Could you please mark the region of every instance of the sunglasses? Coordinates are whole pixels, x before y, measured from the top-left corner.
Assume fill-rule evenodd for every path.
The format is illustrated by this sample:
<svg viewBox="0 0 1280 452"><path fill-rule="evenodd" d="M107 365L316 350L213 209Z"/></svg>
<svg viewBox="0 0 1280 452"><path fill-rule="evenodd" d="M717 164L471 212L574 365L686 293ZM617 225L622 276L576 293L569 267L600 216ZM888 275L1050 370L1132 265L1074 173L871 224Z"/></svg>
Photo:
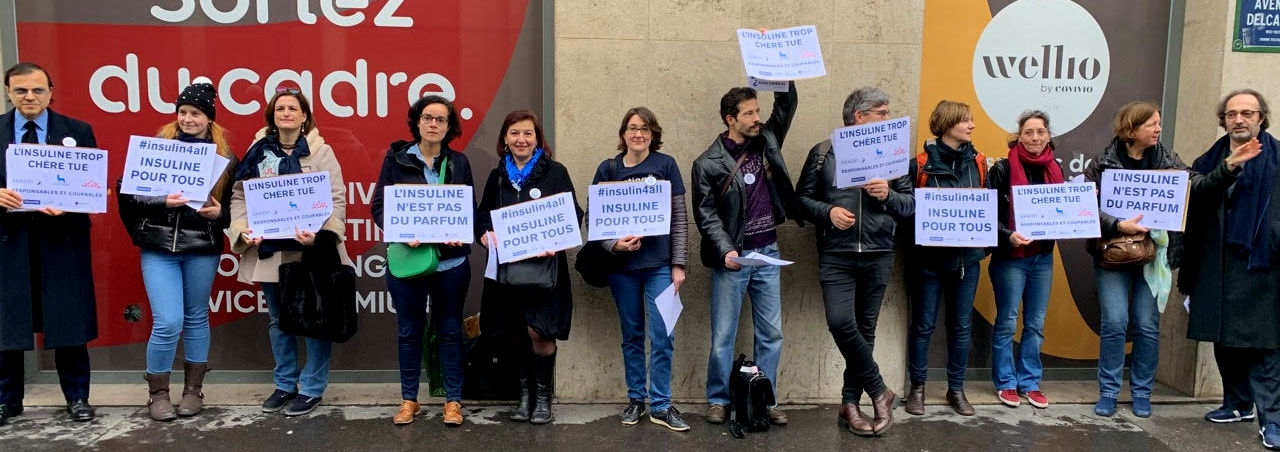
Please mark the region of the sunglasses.
<svg viewBox="0 0 1280 452"><path fill-rule="evenodd" d="M298 88L286 87L282 87L278 86L275 90L275 94L283 94L281 93L290 94L301 94L301 92Z"/></svg>

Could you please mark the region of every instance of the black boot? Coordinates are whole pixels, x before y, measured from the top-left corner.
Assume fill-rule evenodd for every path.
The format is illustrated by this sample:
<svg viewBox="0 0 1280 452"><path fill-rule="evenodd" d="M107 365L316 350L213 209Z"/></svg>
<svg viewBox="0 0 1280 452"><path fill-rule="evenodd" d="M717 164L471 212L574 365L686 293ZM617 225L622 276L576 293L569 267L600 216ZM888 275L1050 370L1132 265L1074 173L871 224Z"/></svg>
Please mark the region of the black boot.
<svg viewBox="0 0 1280 452"><path fill-rule="evenodd" d="M555 354L547 356L535 356L535 374L536 389L535 406L530 420L531 424L545 424L554 421L554 415L551 409L551 404L554 391L554 380Z"/></svg>
<svg viewBox="0 0 1280 452"><path fill-rule="evenodd" d="M532 375L534 362L531 356L521 360L519 371L519 393L517 403L509 417L509 421L522 422L529 421L533 410L533 396L531 388L534 379Z"/></svg>

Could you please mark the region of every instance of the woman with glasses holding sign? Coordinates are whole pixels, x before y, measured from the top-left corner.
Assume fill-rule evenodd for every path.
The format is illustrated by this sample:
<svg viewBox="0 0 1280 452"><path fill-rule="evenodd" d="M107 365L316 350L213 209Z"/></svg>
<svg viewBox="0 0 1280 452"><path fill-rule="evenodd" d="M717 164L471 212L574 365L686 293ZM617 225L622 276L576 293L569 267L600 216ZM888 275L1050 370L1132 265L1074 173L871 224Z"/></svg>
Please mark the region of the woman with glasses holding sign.
<svg viewBox="0 0 1280 452"><path fill-rule="evenodd" d="M295 88L278 89L263 113L266 126L256 134L256 140L235 168L231 207L232 219L226 235L232 240L232 251L242 256L237 280L244 283L260 283L269 312L269 336L275 363L273 372L276 389L261 405L264 412L284 411L284 415L295 416L310 413L320 403L327 384L332 342L306 338L306 366L299 370L296 337L279 329L282 296L278 270L282 264L301 261L303 250L315 246L335 246L342 265L352 265L343 243L346 215L346 192L341 170L334 151L319 134L306 96ZM248 180L293 174L328 172L333 211L318 232L297 230L294 237L286 239L264 239L263 234L249 229L244 183Z"/></svg>
<svg viewBox="0 0 1280 452"><path fill-rule="evenodd" d="M417 399L423 356L423 341L428 318L439 340L440 360L446 397L443 413L443 423L455 426L464 422L461 406L463 377L462 316L471 277L471 268L468 262L471 246L460 241L422 244L415 240L409 243L392 243L388 245L388 271L386 280L397 314L402 405L392 421L396 425L410 424L421 409ZM373 219L380 228L385 228L384 188L399 184L445 184L473 186L473 178L468 158L448 145L461 134L460 121L453 103L442 97L432 95L418 100L408 110L408 128L414 140L393 142L384 159L371 205ZM468 214L474 214L474 199L468 198L457 206Z"/></svg>
<svg viewBox="0 0 1280 452"><path fill-rule="evenodd" d="M670 183L670 207L669 214L670 228L667 234L644 236L629 235L618 239L591 242L586 246L601 246L608 251L609 268L608 283L616 302L623 339L622 349L629 403L620 416L622 425L634 425L648 412L650 421L676 431L688 430L689 426L670 402L671 363L674 350L674 336L669 334L655 300L671 285L677 294L684 280L687 261L688 223L684 200L685 191L680 170L674 158L661 152L663 131L652 111L645 107L635 107L625 113L618 131L617 155L600 163L593 180L593 185L605 182L640 182L651 188L663 180ZM650 346L647 370L645 346L646 330ZM649 378L649 387L646 391L646 374ZM650 405L646 411L646 397Z"/></svg>
<svg viewBox="0 0 1280 452"><path fill-rule="evenodd" d="M482 331L500 331L512 342L514 350L530 350L519 361L519 402L509 417L513 421L528 421L535 424L550 423L554 418L551 408L557 340L568 340L573 305L567 261L564 251L547 252L526 259L497 265L497 280L485 280L482 301ZM498 165L488 176L476 215L476 232L485 247L504 246L495 242L492 210L563 193L574 193L574 187L566 168L554 160L538 118L529 110L517 110L508 114L503 121L497 145ZM568 221L579 221L583 213L574 199L575 217ZM490 259L497 255L491 252Z"/></svg>
<svg viewBox="0 0 1280 452"><path fill-rule="evenodd" d="M216 274L224 242L223 231L230 221L231 173L237 159L228 144L226 130L216 123L216 89L211 83L196 83L185 88L176 100L176 119L160 128L157 137L192 143L215 144L217 155L229 161L214 183L208 198L200 208L192 208L182 193L174 193L164 196L118 195L121 219L135 246L140 248L142 277L150 304L153 323L147 347L145 379L148 383L150 417L159 422L198 414L203 408L202 380L209 369L208 362L210 335L208 299ZM184 386L180 404L175 413L169 394L171 373L180 335L184 342Z"/></svg>
<svg viewBox="0 0 1280 452"><path fill-rule="evenodd" d="M999 241L989 264L989 270L995 294L996 306L992 343L992 378L1000 402L1011 407L1018 407L1023 396L1035 407L1046 408L1049 402L1039 387L1043 371L1040 356L1040 349L1044 339L1043 330L1052 285L1054 240L1032 240L1015 230L1013 186L1064 183L1064 173L1055 158L1047 114L1036 109L1022 113L1018 119L1018 134L1009 141L1008 158L997 161L991 168L986 182L987 188L998 190ZM1019 356L1015 357L1013 351L1013 338L1016 328L1020 310L1023 322Z"/></svg>

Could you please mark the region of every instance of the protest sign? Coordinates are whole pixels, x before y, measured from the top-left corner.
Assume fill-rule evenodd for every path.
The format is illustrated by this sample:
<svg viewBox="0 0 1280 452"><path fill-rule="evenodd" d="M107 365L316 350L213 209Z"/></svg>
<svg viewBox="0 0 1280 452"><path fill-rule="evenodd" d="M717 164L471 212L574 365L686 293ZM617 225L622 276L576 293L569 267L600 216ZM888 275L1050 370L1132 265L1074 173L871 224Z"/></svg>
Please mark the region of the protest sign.
<svg viewBox="0 0 1280 452"><path fill-rule="evenodd" d="M10 144L6 151L6 187L18 193L22 198L23 210L34 210L49 207L67 212L92 213L104 213L107 209L107 152L99 149L65 147L29 144Z"/></svg>
<svg viewBox="0 0 1280 452"><path fill-rule="evenodd" d="M1015 230L1028 239L1037 240L1088 238L1100 237L1097 200L1094 183L1088 182L1041 185L1021 185L1012 187L1013 206Z"/></svg>
<svg viewBox="0 0 1280 452"><path fill-rule="evenodd" d="M465 243L474 243L473 215L473 187L465 185L431 185L399 184L384 187L383 236L386 242L406 242L440 243L458 241Z"/></svg>
<svg viewBox="0 0 1280 452"><path fill-rule="evenodd" d="M190 200L206 200L219 175L214 173L216 166L216 145L212 143L195 143L151 137L134 136L130 138L120 192L124 194L151 196L164 196L175 193L180 193Z"/></svg>
<svg viewBox="0 0 1280 452"><path fill-rule="evenodd" d="M892 179L906 175L909 170L909 162L912 156L908 150L910 146L910 117L901 117L894 119L836 129L830 137L836 161L835 186L841 188L866 185L867 181L874 179Z"/></svg>
<svg viewBox="0 0 1280 452"><path fill-rule="evenodd" d="M915 224L915 244L925 246L983 247L996 245L998 240L997 196L996 190L984 189L952 189L919 188L915 190L916 201Z"/></svg>
<svg viewBox="0 0 1280 452"><path fill-rule="evenodd" d="M212 190L212 186L217 184L218 179L223 175L227 167L230 163L230 159L227 158L220 155L215 155L213 167L212 178L213 182L210 187ZM207 196L203 199L192 199L189 195L188 197L189 201L185 204L195 210L201 209L205 204L209 202L209 196ZM226 190L230 190L229 186Z"/></svg>
<svg viewBox="0 0 1280 452"><path fill-rule="evenodd" d="M330 176L328 171L324 171L245 180L243 184L249 228L254 236L270 239L295 237L296 230L315 232L319 230L333 213L333 199L330 190Z"/></svg>
<svg viewBox="0 0 1280 452"><path fill-rule="evenodd" d="M815 26L796 27L772 30L762 33L758 30L746 29L736 30L747 75L762 80L797 80L818 77L826 75L823 59Z"/></svg>
<svg viewBox="0 0 1280 452"><path fill-rule="evenodd" d="M671 209L671 181L658 181L652 178L647 181L607 183L589 186L588 233L588 240L616 239L628 236L644 236L665 235L670 233Z"/></svg>
<svg viewBox="0 0 1280 452"><path fill-rule="evenodd" d="M1177 170L1132 170L1110 169L1102 172L1101 211L1123 220L1143 215L1139 225L1148 228L1182 232L1184 225L1189 177L1188 172Z"/></svg>
<svg viewBox="0 0 1280 452"><path fill-rule="evenodd" d="M557 251L580 246L582 241L572 193L567 192L517 204L491 211L491 217L498 248L499 263L507 263L535 256L545 251Z"/></svg>

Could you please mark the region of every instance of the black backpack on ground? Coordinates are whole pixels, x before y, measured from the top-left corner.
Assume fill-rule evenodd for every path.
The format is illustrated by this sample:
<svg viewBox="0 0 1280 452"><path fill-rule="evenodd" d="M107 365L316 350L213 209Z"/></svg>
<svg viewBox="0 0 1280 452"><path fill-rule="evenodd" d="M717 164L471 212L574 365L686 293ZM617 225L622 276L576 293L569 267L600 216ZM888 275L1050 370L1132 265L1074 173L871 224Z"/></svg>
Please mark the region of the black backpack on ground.
<svg viewBox="0 0 1280 452"><path fill-rule="evenodd" d="M752 360L748 360L745 354L741 354L733 363L730 374L729 390L730 394L729 417L728 423L731 434L739 439L744 437L743 432L768 431L770 424L768 413L769 407L776 404L771 382Z"/></svg>

